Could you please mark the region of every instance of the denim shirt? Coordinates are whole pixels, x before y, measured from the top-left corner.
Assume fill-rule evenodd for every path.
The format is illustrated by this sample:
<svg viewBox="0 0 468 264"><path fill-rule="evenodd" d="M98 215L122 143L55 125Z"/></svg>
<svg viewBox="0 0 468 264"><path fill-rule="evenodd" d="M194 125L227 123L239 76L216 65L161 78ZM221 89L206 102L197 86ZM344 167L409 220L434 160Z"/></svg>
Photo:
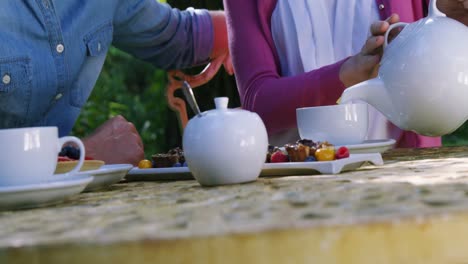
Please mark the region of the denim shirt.
<svg viewBox="0 0 468 264"><path fill-rule="evenodd" d="M58 126L60 137L69 134L83 106L89 97L103 66L108 49L111 44L162 69L182 68L207 61L213 45L213 32L210 15L206 10L189 9L181 11L159 3L154 0L3 0L0 12L0 106L0 128L35 126Z"/></svg>

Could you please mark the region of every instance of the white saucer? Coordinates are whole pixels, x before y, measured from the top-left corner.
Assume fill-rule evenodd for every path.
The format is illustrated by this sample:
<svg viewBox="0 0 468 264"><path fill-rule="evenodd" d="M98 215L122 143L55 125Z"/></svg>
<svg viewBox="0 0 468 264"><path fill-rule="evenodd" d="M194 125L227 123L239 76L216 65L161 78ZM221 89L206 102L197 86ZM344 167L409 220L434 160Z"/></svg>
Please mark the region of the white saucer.
<svg viewBox="0 0 468 264"><path fill-rule="evenodd" d="M130 164L113 164L111 165L105 165L96 170L92 170L78 173L79 175L84 174L90 174L95 179L86 186L85 191L93 191L109 187L111 185L123 180L128 171L134 167Z"/></svg>
<svg viewBox="0 0 468 264"><path fill-rule="evenodd" d="M46 183L16 186L0 187L0 209L4 210L7 209L19 209L30 208L54 204L60 202L69 197L83 191L87 184L93 180L93 177L88 174L77 175L62 177L55 181L51 181Z"/></svg>
<svg viewBox="0 0 468 264"><path fill-rule="evenodd" d="M382 139L380 140L367 140L361 144L355 144L345 145L349 150L351 154L366 153L382 153L389 149L391 149L396 142L394 139ZM336 149L342 146L335 146Z"/></svg>

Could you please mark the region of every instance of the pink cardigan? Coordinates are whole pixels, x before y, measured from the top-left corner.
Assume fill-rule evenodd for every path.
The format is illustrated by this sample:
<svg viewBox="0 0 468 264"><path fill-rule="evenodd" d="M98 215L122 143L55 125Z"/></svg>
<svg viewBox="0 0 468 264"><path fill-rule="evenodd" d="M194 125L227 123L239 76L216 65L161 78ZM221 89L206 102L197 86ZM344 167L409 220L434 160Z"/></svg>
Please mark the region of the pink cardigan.
<svg viewBox="0 0 468 264"><path fill-rule="evenodd" d="M296 108L303 107L335 104L345 88L339 77L339 71L344 60L303 74L291 77L280 77L280 64L271 33L271 16L278 0L224 0L224 5L227 15L230 45L237 83L243 108L259 113L264 122L270 135L277 133L296 126ZM410 22L423 17L423 4L421 0L376 0L380 10L380 15L383 19L394 13L399 13L401 21ZM426 137L407 131L403 131L391 124L392 138L397 139L397 147L428 147L441 145L441 138Z"/></svg>

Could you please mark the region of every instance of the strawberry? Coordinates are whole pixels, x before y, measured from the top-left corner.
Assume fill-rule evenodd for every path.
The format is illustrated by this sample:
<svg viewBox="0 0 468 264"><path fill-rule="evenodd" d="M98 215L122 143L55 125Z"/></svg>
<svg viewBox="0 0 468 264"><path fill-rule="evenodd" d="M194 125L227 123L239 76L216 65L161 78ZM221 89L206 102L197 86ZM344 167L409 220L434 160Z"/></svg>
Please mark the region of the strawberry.
<svg viewBox="0 0 468 264"><path fill-rule="evenodd" d="M66 156L58 156L58 162L67 161L74 161L78 159L74 159ZM85 160L94 160L94 158L87 156L85 156Z"/></svg>
<svg viewBox="0 0 468 264"><path fill-rule="evenodd" d="M344 146L341 147L337 150L335 154L335 158L338 159L348 158L350 154L348 148Z"/></svg>
<svg viewBox="0 0 468 264"><path fill-rule="evenodd" d="M287 155L280 151L277 151L273 153L271 157L271 163L283 162L287 162L289 161L289 157Z"/></svg>

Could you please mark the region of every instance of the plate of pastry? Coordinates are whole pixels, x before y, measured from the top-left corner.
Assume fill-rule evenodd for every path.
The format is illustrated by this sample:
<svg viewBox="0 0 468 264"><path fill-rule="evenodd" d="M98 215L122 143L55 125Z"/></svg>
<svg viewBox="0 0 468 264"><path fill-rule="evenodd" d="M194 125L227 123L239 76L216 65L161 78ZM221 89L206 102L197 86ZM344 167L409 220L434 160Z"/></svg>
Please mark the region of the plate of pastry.
<svg viewBox="0 0 468 264"><path fill-rule="evenodd" d="M360 154L352 154L347 158L330 161L315 161L293 162L285 162L265 163L261 172L260 177L282 176L303 175L328 174L336 174L357 169L367 164L379 165L383 165L383 161L380 153L364 153ZM125 177L129 181L137 181L190 180L194 179L188 167L153 168L142 169L137 167L130 169Z"/></svg>
<svg viewBox="0 0 468 264"><path fill-rule="evenodd" d="M266 155L266 160L259 177L283 176L325 174L336 174L357 169L367 164L380 165L384 164L380 152L370 153L362 153L350 154L350 150L346 147L342 146L338 148L326 142L319 143L315 143L311 141L303 140L292 144L288 144L280 148L274 146L270 146ZM129 170L126 176L126 180L131 181L174 180L189 180L194 179L183 157L183 153L181 150L175 154L157 154L152 156L152 162L148 161L148 167L135 167ZM158 164L163 164L168 167L153 167Z"/></svg>
<svg viewBox="0 0 468 264"><path fill-rule="evenodd" d="M382 157L380 153L363 153L361 154L350 154L349 157L327 161L315 161L293 162L285 162L265 163L260 174L261 177L303 175L328 174L336 174L357 169L367 164L379 165L383 165Z"/></svg>
<svg viewBox="0 0 468 264"><path fill-rule="evenodd" d="M177 147L170 150L166 153L160 153L152 155L151 160L141 160L137 167L130 169L126 175L125 179L129 181L164 180L189 180L194 179L186 163L184 154L182 149Z"/></svg>

